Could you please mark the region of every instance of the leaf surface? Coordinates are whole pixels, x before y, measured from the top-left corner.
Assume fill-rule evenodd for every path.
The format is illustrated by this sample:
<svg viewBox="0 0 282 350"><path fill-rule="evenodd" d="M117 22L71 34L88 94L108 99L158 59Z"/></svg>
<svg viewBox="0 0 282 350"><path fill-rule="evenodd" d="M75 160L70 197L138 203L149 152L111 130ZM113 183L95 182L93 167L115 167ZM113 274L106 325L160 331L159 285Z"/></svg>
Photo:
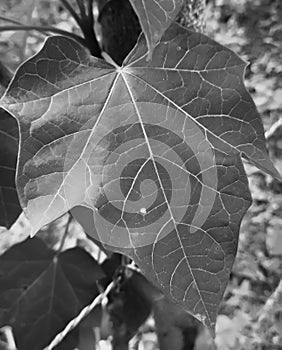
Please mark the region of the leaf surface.
<svg viewBox="0 0 282 350"><path fill-rule="evenodd" d="M34 238L25 241L12 247L0 257L0 327L7 324L11 325L14 331L18 348L22 350L39 350L48 345L55 335L63 329L69 321L77 315L81 309L92 301L98 293L96 281L104 276L102 270L93 258L81 248L75 248L64 251L57 256L39 239ZM76 346L75 339L72 339L72 346L66 343L61 349L69 349Z"/></svg>
<svg viewBox="0 0 282 350"><path fill-rule="evenodd" d="M148 57L150 60L154 48L157 43L161 38L163 34L170 25L177 15L181 8L183 4L183 0L141 0L130 0L131 4L135 11L139 19L141 26L146 38L148 50Z"/></svg>
<svg viewBox="0 0 282 350"><path fill-rule="evenodd" d="M145 38L141 39L122 67L116 68L101 60L92 57L78 44L66 38L54 37L47 40L42 50L19 69L2 103L19 119L21 136L20 157L18 167L18 188L21 202L34 228L34 232L70 209L87 233L110 249L132 257L148 278L159 286L171 299L180 304L213 329L219 304L225 289L236 253L240 222L250 203L248 183L241 160L242 155L271 174L277 174L266 152L262 123L252 100L243 83L244 63L236 54L201 34L191 32L177 25L172 25L155 49L151 61L146 61L147 49Z"/></svg>
<svg viewBox="0 0 282 350"><path fill-rule="evenodd" d="M1 147L0 158L0 226L4 226L8 228L16 221L22 210L18 198L15 181L16 167L18 148L18 130L17 121L8 112L1 108L0 109L0 143Z"/></svg>

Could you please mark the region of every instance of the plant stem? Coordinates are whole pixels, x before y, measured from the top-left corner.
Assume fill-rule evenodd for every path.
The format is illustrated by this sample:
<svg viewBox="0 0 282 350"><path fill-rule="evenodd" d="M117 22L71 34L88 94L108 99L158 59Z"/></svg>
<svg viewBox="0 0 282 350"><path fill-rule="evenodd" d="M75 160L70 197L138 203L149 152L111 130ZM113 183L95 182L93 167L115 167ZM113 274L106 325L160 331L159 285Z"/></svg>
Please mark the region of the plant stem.
<svg viewBox="0 0 282 350"><path fill-rule="evenodd" d="M94 31L93 6L92 1L88 0L88 13L86 16L84 5L81 0L77 0L77 3L80 9L81 14L81 18L77 15L75 11L72 7L67 0L61 0L64 6L69 12L76 21L80 28L83 33L84 39L83 45L87 47L90 51L92 55L96 57L101 58L101 50Z"/></svg>
<svg viewBox="0 0 282 350"><path fill-rule="evenodd" d="M9 26L0 26L0 32L7 31L22 31L35 30L42 33L42 34L47 35L49 35L44 32L50 32L58 34L69 37L75 40L84 46L88 48L86 41L86 40L79 36L75 34L55 27L50 26L45 26L25 25L11 25Z"/></svg>
<svg viewBox="0 0 282 350"><path fill-rule="evenodd" d="M61 0L61 1L64 6L69 12L71 15L75 20L80 28L81 28L82 25L81 18L80 18L72 7L67 0Z"/></svg>
<svg viewBox="0 0 282 350"><path fill-rule="evenodd" d="M88 14L89 22L90 20L93 25L94 28L94 24L93 9L93 1L95 0L87 0L88 10Z"/></svg>
<svg viewBox="0 0 282 350"><path fill-rule="evenodd" d="M82 0L76 0L77 3L80 11L81 18L82 20L86 18L87 18L87 16L85 10L84 4Z"/></svg>
<svg viewBox="0 0 282 350"><path fill-rule="evenodd" d="M116 284L112 281L108 286L103 293L99 294L93 301L92 303L83 308L76 318L75 318L69 322L62 332L61 332L55 336L55 337L52 341L48 346L43 349L45 350L50 350L54 349L57 345L61 343L61 342L70 331L77 327L80 322L86 317L89 315L92 310L104 300L111 291L115 285Z"/></svg>
<svg viewBox="0 0 282 350"><path fill-rule="evenodd" d="M101 49L96 37L94 30L94 26L88 25L82 27L82 29L86 46L87 46L91 53L94 57L102 58Z"/></svg>

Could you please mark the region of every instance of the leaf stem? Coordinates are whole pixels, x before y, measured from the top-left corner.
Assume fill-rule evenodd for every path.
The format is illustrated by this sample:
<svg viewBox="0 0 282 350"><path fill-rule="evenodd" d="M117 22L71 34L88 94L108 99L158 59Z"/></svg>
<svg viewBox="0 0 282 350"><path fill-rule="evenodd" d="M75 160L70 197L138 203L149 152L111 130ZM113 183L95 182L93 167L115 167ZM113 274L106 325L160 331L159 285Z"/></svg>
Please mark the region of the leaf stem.
<svg viewBox="0 0 282 350"><path fill-rule="evenodd" d="M84 37L85 40L90 51L93 56L97 57L102 58L102 56L101 49L95 34L94 27L93 5L93 0L87 0L87 14L83 19L82 23L81 24L81 29L83 33ZM80 1L82 0L78 0L76 1Z"/></svg>
<svg viewBox="0 0 282 350"><path fill-rule="evenodd" d="M77 3L80 11L81 19L82 20L86 18L87 18L86 11L85 13L85 8L82 0L76 0Z"/></svg>
<svg viewBox="0 0 282 350"><path fill-rule="evenodd" d="M25 25L10 25L8 26L0 26L0 32L9 31L24 31L35 30L45 35L49 35L45 32L50 32L69 37L77 41L84 46L88 48L88 46L85 39L75 34L55 27L49 26L45 26Z"/></svg>
<svg viewBox="0 0 282 350"><path fill-rule="evenodd" d="M90 51L93 56L100 58L102 58L101 54L101 50L94 31L93 5L93 0L88 0L88 12L86 16L85 9L84 5L82 0L76 0L80 10L81 19L77 14L70 4L69 4L68 0L61 0L62 3L76 21L80 28L83 34L84 38L83 45L87 47Z"/></svg>
<svg viewBox="0 0 282 350"><path fill-rule="evenodd" d="M80 28L82 29L82 25L81 18L80 18L72 7L67 0L61 0L62 3L67 10L68 10L71 15L75 20Z"/></svg>
<svg viewBox="0 0 282 350"><path fill-rule="evenodd" d="M91 22L93 26L94 28L94 23L93 8L93 1L95 0L87 0L88 10L88 17L90 22Z"/></svg>
<svg viewBox="0 0 282 350"><path fill-rule="evenodd" d="M94 299L92 303L83 308L76 318L75 318L69 322L62 332L61 332L55 336L55 337L48 346L43 349L45 350L51 350L55 348L66 336L70 331L77 327L80 322L87 316L89 315L92 310L104 300L113 288L115 286L115 282L113 280L108 286L104 292L100 294Z"/></svg>
<svg viewBox="0 0 282 350"><path fill-rule="evenodd" d="M0 16L0 20L8 22L19 25L24 25L24 24L20 22L10 18L6 17Z"/></svg>

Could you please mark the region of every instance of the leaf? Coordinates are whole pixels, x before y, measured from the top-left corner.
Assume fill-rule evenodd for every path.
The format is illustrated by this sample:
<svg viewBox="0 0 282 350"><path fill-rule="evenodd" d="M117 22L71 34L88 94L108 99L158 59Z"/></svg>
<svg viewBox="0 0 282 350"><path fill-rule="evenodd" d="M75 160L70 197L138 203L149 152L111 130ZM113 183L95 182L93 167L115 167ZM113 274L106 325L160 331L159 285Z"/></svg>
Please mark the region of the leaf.
<svg viewBox="0 0 282 350"><path fill-rule="evenodd" d="M96 281L104 276L102 270L93 258L81 248L75 248L67 250L57 255L52 251L39 239L33 238L13 246L0 257L0 326L8 324L13 327L18 348L22 350L40 350L50 342L56 334L62 330L70 320L76 316L82 308L91 302L98 293ZM71 349L70 344L65 345L64 349ZM74 348L77 344L72 344Z"/></svg>
<svg viewBox="0 0 282 350"><path fill-rule="evenodd" d="M121 65L123 61L135 45L141 32L141 28L139 24L139 20L132 7L129 0L109 0L105 1L98 1L98 7L99 15L98 19L99 25L97 29L100 30L101 42L104 51L108 53L113 60L119 65Z"/></svg>
<svg viewBox="0 0 282 350"><path fill-rule="evenodd" d="M17 121L7 112L4 109L0 108L0 142L1 146L0 159L0 226L5 226L8 228L16 221L22 210L20 206L16 189L15 180L16 167L18 148L18 130Z"/></svg>
<svg viewBox="0 0 282 350"><path fill-rule="evenodd" d="M183 4L183 0L141 0L130 0L131 4L137 15L143 31L145 35L147 43L148 49L148 58L146 59L151 59L154 48L166 30L168 28L179 12Z"/></svg>
<svg viewBox="0 0 282 350"><path fill-rule="evenodd" d="M5 65L0 61L0 96L2 96L6 89L12 78L12 75Z"/></svg>
<svg viewBox="0 0 282 350"><path fill-rule="evenodd" d="M42 50L19 69L2 102L20 122L21 142L18 169L18 190L22 205L34 228L34 232L70 209L88 234L112 250L126 254L134 259L146 276L160 287L165 294L213 329L219 304L225 290L236 252L240 222L250 203L248 183L241 160L242 154L261 168L271 173L277 174L266 152L262 123L252 100L243 83L245 64L236 54L203 35L191 32L177 25L172 25L155 49L151 62L146 61L147 49L145 39L141 39L122 67L114 67L104 61L92 57L77 42L61 37L48 38Z"/></svg>

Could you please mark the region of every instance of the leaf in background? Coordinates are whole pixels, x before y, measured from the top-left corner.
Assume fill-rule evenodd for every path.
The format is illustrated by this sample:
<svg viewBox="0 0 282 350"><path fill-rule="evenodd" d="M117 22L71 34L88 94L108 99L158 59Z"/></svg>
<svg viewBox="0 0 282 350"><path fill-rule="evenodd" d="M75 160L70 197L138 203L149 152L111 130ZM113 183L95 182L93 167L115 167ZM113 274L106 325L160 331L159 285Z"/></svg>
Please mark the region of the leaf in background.
<svg viewBox="0 0 282 350"><path fill-rule="evenodd" d="M236 253L240 222L250 203L248 183L241 160L242 153L261 168L272 174L277 173L267 155L262 124L254 104L243 83L245 64L236 54L203 35L191 32L177 25L172 25L155 49L151 62L146 61L147 47L143 37L121 68L116 68L105 62L90 56L87 51L74 41L60 37L49 38L42 50L19 69L3 100L4 106L19 119L21 134L20 158L18 166L18 189L23 207L34 228L34 232L72 208L72 213L82 225L86 232L109 248L132 257L148 278L159 286L168 297L179 303L213 330L219 305L225 289Z"/></svg>
<svg viewBox="0 0 282 350"><path fill-rule="evenodd" d="M168 28L179 12L183 4L183 0L149 0L145 1L135 0L130 0L131 4L135 11L139 19L141 26L146 38L148 49L148 58L146 59L151 59L154 48L166 30Z"/></svg>
<svg viewBox="0 0 282 350"><path fill-rule="evenodd" d="M8 324L12 326L18 348L22 350L40 350L50 342L56 334L62 330L70 320L76 316L82 308L91 302L98 293L96 281L105 275L94 259L80 247L67 250L56 256L40 239L34 238L13 246L0 257L0 326ZM74 337L71 341L72 347L68 344L62 345L62 349L69 349L76 346L78 338Z"/></svg>
<svg viewBox="0 0 282 350"><path fill-rule="evenodd" d="M113 60L119 65L121 65L123 61L135 45L141 32L141 29L138 18L135 13L129 1L130 0L109 0L107 1L99 1L98 4L99 15L98 19L102 46L104 51L108 53Z"/></svg>
<svg viewBox="0 0 282 350"><path fill-rule="evenodd" d="M16 221L22 210L18 198L15 182L16 167L18 148L18 128L17 121L8 112L1 108L0 109L0 143L1 147L0 158L0 226L4 226L8 228Z"/></svg>

